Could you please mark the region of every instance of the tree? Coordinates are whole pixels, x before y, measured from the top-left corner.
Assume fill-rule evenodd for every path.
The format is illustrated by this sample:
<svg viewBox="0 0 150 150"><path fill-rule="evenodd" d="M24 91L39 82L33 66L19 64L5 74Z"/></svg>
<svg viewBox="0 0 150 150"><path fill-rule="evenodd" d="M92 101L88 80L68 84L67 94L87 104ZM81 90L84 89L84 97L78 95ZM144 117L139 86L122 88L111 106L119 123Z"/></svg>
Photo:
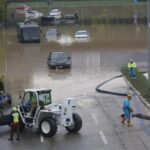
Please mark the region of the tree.
<svg viewBox="0 0 150 150"><path fill-rule="evenodd" d="M6 0L0 0L0 22L4 21L6 14Z"/></svg>

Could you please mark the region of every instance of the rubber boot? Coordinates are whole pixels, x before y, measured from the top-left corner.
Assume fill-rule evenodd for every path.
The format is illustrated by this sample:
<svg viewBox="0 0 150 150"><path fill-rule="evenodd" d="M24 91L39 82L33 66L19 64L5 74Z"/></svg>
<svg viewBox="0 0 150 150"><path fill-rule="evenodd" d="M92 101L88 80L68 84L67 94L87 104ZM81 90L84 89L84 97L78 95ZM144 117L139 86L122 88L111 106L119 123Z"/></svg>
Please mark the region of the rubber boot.
<svg viewBox="0 0 150 150"><path fill-rule="evenodd" d="M132 125L130 120L127 121L127 126L129 127L134 126Z"/></svg>
<svg viewBox="0 0 150 150"><path fill-rule="evenodd" d="M126 118L124 117L123 116L121 122L124 126L125 124L125 122Z"/></svg>

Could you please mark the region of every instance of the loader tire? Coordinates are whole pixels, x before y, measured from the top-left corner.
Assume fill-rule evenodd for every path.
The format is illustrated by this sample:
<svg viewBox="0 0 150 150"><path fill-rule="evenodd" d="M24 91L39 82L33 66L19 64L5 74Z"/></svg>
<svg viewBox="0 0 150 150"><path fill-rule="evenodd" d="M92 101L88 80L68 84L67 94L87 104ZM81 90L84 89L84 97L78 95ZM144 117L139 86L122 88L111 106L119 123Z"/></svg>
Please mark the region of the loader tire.
<svg viewBox="0 0 150 150"><path fill-rule="evenodd" d="M47 118L42 119L40 122L39 126L39 130L42 135L46 137L51 137L55 135L57 131L57 127L56 120L52 118L47 117Z"/></svg>
<svg viewBox="0 0 150 150"><path fill-rule="evenodd" d="M66 130L70 132L71 133L75 133L79 131L82 127L82 120L80 116L76 113L73 113L73 125L72 125L68 127L66 127Z"/></svg>

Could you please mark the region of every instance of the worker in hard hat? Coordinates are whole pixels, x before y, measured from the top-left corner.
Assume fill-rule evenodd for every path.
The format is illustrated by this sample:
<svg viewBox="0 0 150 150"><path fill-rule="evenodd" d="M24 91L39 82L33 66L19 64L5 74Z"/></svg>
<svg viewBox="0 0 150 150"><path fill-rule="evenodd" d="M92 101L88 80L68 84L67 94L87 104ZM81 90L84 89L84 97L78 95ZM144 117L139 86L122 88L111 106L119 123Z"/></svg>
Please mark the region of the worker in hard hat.
<svg viewBox="0 0 150 150"><path fill-rule="evenodd" d="M131 79L136 79L136 78L137 67L136 69L137 65L136 64L131 58L128 64L128 68L129 74Z"/></svg>
<svg viewBox="0 0 150 150"><path fill-rule="evenodd" d="M133 93L129 92L128 91L127 96L124 100L123 102L123 106L122 109L124 113L121 117L122 117L121 123L124 125L125 125L125 121L127 120L127 126L132 126L131 121L131 114L133 111L132 107L130 106L130 102L132 98L132 94Z"/></svg>
<svg viewBox="0 0 150 150"><path fill-rule="evenodd" d="M17 136L16 139L17 140L19 140L19 121L20 123L19 119L20 121L19 117L20 119L19 114L16 107L14 107L12 108L11 119L11 126L10 124L11 128L10 136L9 140L12 141L13 141L13 137L15 132Z"/></svg>

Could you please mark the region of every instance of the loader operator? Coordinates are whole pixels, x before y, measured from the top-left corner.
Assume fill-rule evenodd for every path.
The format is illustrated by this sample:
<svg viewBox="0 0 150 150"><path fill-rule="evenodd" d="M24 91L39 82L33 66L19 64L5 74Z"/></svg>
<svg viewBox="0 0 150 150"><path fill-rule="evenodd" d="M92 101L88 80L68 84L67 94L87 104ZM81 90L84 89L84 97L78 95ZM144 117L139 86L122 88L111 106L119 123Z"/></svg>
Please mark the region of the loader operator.
<svg viewBox="0 0 150 150"><path fill-rule="evenodd" d="M19 140L19 124L20 120L19 122L20 119L18 111L17 113L17 108L15 107L12 108L11 118L11 122L10 127L11 125L10 138L7 140L13 141L13 136L15 131L17 135L16 141L17 140Z"/></svg>
<svg viewBox="0 0 150 150"><path fill-rule="evenodd" d="M36 111L37 107L37 100L36 95L32 93L31 100L31 117L33 117Z"/></svg>
<svg viewBox="0 0 150 150"><path fill-rule="evenodd" d="M47 96L43 97L45 98L44 101L44 105L46 105L50 103L49 97Z"/></svg>

